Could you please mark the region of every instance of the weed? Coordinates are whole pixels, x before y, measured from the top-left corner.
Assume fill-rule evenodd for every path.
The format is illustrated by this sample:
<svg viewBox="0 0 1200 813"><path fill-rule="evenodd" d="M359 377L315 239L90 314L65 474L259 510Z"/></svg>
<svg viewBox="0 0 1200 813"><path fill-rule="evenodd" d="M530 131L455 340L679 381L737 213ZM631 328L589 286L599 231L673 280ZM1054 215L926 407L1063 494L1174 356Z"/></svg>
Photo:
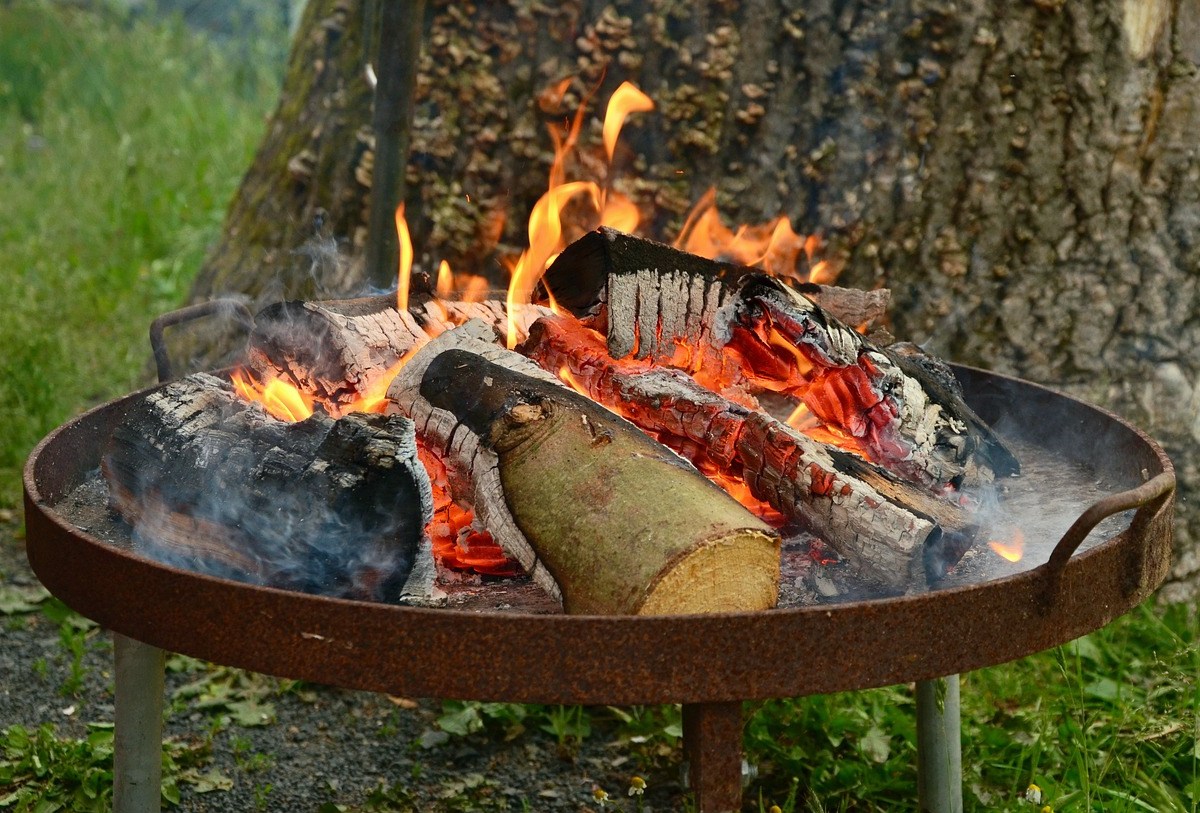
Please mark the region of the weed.
<svg viewBox="0 0 1200 813"><path fill-rule="evenodd" d="M32 731L22 726L13 726L0 732L0 808L22 813L62 810L90 813L110 810L112 803L113 726L106 723L89 724L87 736L80 739L59 739L52 725L46 724ZM176 805L179 800L178 782L181 775L209 754L208 743L185 744L169 739L164 745L162 801Z"/></svg>

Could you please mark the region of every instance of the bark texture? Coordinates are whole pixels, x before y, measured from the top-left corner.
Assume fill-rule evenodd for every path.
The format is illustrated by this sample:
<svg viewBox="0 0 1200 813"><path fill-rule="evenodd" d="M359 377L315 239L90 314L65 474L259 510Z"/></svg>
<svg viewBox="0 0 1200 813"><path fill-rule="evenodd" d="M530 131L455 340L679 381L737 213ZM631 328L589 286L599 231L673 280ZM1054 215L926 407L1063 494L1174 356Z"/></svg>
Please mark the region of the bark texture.
<svg viewBox="0 0 1200 813"><path fill-rule="evenodd" d="M554 4L429 2L409 169L408 209L417 251L491 273L487 257L523 242L524 216L543 187L550 156L543 124L573 110L586 89L598 85L597 100L629 78L659 104L656 112L632 117L617 152L614 184L647 210L649 235L668 236L690 202L712 184L728 218L748 221L786 212L800 232L819 231L842 284L893 289L895 335L926 343L932 353L1053 384L1127 415L1164 441L1179 470L1181 493L1174 578L1183 585L1200 577L1200 516L1195 497L1200 477L1200 188L1200 11L1196 0L1026 0L1005 4L970 0L750 0L740 3L669 0L575 0ZM226 235L196 285L198 298L232 290L276 298L352 292L359 282L352 263L314 283L296 251L319 220L354 253L360 239L369 159L369 98L361 76L359 1L312 0L296 45L279 114L231 212ZM581 137L586 152L568 174L603 178L598 115L592 115ZM546 85L580 75L559 108L538 94Z"/></svg>

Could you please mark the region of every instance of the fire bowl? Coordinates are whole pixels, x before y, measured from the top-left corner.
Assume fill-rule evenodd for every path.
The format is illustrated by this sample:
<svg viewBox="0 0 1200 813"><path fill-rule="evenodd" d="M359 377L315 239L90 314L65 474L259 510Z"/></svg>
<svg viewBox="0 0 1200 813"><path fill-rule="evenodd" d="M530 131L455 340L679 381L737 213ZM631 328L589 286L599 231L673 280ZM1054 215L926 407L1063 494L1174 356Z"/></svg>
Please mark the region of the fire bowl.
<svg viewBox="0 0 1200 813"><path fill-rule="evenodd" d="M142 391L103 405L56 429L33 451L24 475L28 558L47 589L78 612L123 635L171 651L289 678L399 695L567 704L718 703L834 692L928 679L1000 663L1067 642L1102 626L1146 598L1167 575L1175 478L1172 465L1155 441L1109 412L1031 383L971 368L955 367L971 407L1036 452L1041 468L1063 466L1092 470L1108 492L1083 512L1060 540L1042 540L1053 550L1047 561L1029 570L912 595L747 613L653 617L601 617L415 608L335 599L239 583L168 567L102 541L58 509L59 500L98 468L103 441ZM1100 530L1079 547L1098 521L1134 509L1131 520L1110 533Z"/></svg>

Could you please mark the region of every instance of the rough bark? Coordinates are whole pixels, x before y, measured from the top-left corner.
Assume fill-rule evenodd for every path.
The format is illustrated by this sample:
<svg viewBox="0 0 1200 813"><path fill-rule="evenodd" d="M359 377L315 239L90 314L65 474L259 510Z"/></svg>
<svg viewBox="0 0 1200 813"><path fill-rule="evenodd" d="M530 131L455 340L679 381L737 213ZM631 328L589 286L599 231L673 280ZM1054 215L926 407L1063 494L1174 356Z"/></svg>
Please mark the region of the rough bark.
<svg viewBox="0 0 1200 813"><path fill-rule="evenodd" d="M432 574L431 561L425 562L413 581L414 564L430 556L425 530L433 509L428 478L419 461L412 422L404 418L357 414L334 421L318 412L305 421L288 425L236 397L227 382L204 373L175 382L139 401L112 434L102 464L114 508L132 525L137 543L149 556L183 567L248 582L342 597L396 601L416 590L428 599L427 589L416 584Z"/></svg>
<svg viewBox="0 0 1200 813"><path fill-rule="evenodd" d="M536 103L539 90L567 75L582 76L563 102L568 111L595 82L601 100L624 79L633 80L658 104L657 112L631 118L619 149L614 184L653 214L648 233L661 237L705 187L716 186L723 211L737 222L787 212L800 232L821 232L829 241L828 258L849 286L893 288L896 335L928 344L939 355L1051 383L1130 416L1165 442L1178 467L1181 489L1176 581L1200 577L1200 452L1200 150L1200 11L1195 0L1032 0L1002 4L971 0L751 0L741 3L670 0L577 0L555 4L500 2L474 5L431 1L412 146L408 208L416 242L433 260L445 257L481 271L494 248L520 246L524 215L542 190L550 158L542 124L549 115ZM363 183L353 177L369 142L355 135L370 119L356 48L339 48L354 41L355 2L312 0L289 73L284 103L229 219L225 238L198 282L197 295L235 290L281 298L311 294L305 273L278 270L309 234L315 211L353 248L362 219ZM295 165L313 167L295 182L285 168L306 151L322 159ZM588 147L600 144L598 117L590 117L581 139ZM584 157L578 175L602 176L604 162ZM320 287L354 286L353 276L330 275Z"/></svg>
<svg viewBox="0 0 1200 813"><path fill-rule="evenodd" d="M664 614L767 609L777 602L779 571L779 536L675 454L597 404L573 392L525 358L494 345L488 325L474 322L442 335L417 353L389 389L389 398L414 419L423 439L457 472L458 494L467 497L498 543L572 614Z"/></svg>

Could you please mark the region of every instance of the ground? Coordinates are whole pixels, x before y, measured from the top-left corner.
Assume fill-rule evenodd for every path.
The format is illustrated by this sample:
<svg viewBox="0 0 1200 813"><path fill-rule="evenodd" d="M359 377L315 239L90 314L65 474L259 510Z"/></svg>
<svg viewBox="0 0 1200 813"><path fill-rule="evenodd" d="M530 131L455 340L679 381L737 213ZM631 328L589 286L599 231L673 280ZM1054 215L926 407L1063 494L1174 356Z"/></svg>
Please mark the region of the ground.
<svg viewBox="0 0 1200 813"><path fill-rule="evenodd" d="M623 797L640 760L625 743L604 737L588 737L581 746L536 729L520 730L510 721L511 739L497 732L450 736L437 723L448 711L440 701L407 699L293 682L218 667L175 655L168 663L166 732L186 778L180 782L179 810L200 813L261 810L278 811L396 810L401 811L581 811L593 809L595 787ZM112 648L108 634L74 615L62 619L54 600L45 598L24 556L16 512L0 512L4 542L0 546L0 614L4 614L0 666L0 728L18 725L33 729L51 720L62 737L85 738L91 724L113 721ZM655 772L648 772L644 810L681 810L678 753L655 760ZM73 651L83 652L77 666Z"/></svg>

